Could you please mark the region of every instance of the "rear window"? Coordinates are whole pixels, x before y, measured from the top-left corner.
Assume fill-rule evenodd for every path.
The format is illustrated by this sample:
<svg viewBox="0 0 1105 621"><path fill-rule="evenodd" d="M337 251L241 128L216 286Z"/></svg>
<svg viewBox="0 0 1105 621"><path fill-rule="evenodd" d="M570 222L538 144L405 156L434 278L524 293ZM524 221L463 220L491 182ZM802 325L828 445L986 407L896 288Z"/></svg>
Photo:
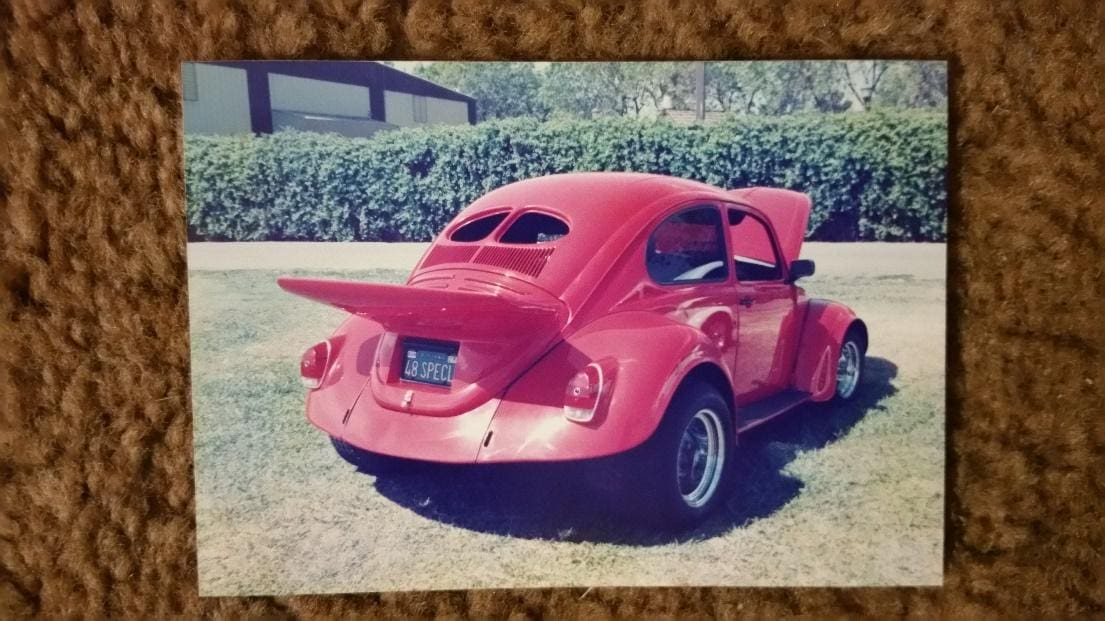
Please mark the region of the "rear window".
<svg viewBox="0 0 1105 621"><path fill-rule="evenodd" d="M478 218L463 225L454 231L450 237L450 241L465 242L472 242L479 241L487 237L507 216L509 212L502 212Z"/></svg>
<svg viewBox="0 0 1105 621"><path fill-rule="evenodd" d="M536 212L529 212L520 216L508 227L499 240L501 243L516 244L538 244L552 242L568 234L569 228L565 222L553 216Z"/></svg>

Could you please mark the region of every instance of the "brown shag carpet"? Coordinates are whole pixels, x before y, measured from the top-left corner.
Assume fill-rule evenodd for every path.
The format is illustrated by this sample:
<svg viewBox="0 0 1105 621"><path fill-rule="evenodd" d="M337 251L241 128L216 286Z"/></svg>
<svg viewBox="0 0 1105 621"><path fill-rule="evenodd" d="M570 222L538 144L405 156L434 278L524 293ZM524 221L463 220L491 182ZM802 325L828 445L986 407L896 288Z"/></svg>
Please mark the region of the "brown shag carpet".
<svg viewBox="0 0 1105 621"><path fill-rule="evenodd" d="M474 0L197 2L22 0L0 3L0 199L0 311L0 615L147 617L215 615L566 616L648 615L689 616L781 615L960 616L1105 615L1105 422L1103 362L1105 239L1105 9L1097 1L947 2L820 1L781 8L775 0L701 2L552 0L520 4ZM279 58L420 58L680 58L921 57L950 59L953 90L947 578L941 589L623 589L502 591L200 600L196 594L178 65L182 59Z"/></svg>

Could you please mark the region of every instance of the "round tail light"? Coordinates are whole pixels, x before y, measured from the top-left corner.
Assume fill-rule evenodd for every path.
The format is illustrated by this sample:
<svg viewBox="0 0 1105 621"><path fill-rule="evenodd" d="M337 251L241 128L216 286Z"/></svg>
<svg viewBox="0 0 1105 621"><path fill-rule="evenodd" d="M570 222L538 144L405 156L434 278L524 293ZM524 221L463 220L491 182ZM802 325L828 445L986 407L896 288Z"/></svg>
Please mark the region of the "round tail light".
<svg viewBox="0 0 1105 621"><path fill-rule="evenodd" d="M587 422L592 419L602 395L603 385L603 373L599 364L591 363L572 377L566 387L563 410L567 419L576 422Z"/></svg>
<svg viewBox="0 0 1105 621"><path fill-rule="evenodd" d="M301 358L300 367L301 382L309 389L315 389L319 387L330 362L331 346L328 340L319 343L306 350Z"/></svg>

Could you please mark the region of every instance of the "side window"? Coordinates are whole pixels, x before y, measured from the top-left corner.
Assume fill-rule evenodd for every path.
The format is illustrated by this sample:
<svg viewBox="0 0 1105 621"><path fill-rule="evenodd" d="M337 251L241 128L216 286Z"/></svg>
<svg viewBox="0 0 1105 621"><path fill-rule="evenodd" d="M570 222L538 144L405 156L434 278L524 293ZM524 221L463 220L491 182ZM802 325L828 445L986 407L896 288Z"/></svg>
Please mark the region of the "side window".
<svg viewBox="0 0 1105 621"><path fill-rule="evenodd" d="M782 269L768 230L764 223L755 217L735 209L730 209L728 218L733 249L733 258L737 277L740 282L769 281L782 279Z"/></svg>
<svg viewBox="0 0 1105 621"><path fill-rule="evenodd" d="M647 248L646 264L648 272L655 281L661 284L677 284L695 282L722 281L728 278L728 261L726 257L724 237L720 213L715 206L699 206L682 211L668 218L657 226L650 237Z"/></svg>

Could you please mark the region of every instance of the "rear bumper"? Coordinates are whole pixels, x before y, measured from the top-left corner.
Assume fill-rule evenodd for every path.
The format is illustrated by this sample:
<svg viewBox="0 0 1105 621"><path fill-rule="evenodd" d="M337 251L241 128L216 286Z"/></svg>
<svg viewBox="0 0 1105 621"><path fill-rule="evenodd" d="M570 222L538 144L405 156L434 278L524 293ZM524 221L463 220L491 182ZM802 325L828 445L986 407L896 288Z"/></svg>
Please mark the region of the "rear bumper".
<svg viewBox="0 0 1105 621"><path fill-rule="evenodd" d="M345 412L331 407L329 402L309 397L307 411L310 422L331 436L363 450L384 455L420 461L463 464L485 463L556 462L584 460L612 455L633 448L619 439L624 437L614 425L581 425L564 419L560 408L492 399L474 410L455 416L433 416L412 414L382 408L370 398L362 398L346 419Z"/></svg>
<svg viewBox="0 0 1105 621"><path fill-rule="evenodd" d="M338 412L314 406L308 398L307 417L314 425L334 437L363 450L401 458L446 463L474 463L485 438L486 431L499 404L499 399L492 399L474 410L455 416L429 416L389 410L376 405L371 396L359 400L347 417L344 411Z"/></svg>

